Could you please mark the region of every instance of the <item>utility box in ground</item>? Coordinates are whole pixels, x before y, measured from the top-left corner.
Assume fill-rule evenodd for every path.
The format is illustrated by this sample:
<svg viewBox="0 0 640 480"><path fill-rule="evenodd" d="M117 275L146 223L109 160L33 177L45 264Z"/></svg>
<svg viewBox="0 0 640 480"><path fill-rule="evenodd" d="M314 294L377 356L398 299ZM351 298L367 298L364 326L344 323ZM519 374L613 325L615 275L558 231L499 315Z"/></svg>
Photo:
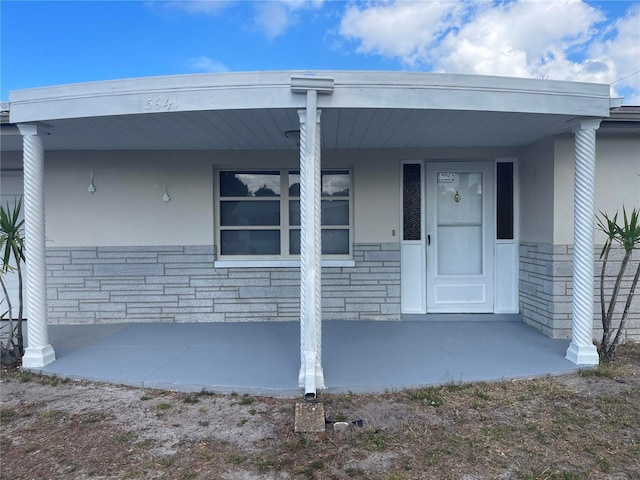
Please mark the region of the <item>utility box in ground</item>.
<svg viewBox="0 0 640 480"><path fill-rule="evenodd" d="M319 433L325 431L325 415L323 403L301 402L296 404L295 409L295 422L294 431L297 433Z"/></svg>

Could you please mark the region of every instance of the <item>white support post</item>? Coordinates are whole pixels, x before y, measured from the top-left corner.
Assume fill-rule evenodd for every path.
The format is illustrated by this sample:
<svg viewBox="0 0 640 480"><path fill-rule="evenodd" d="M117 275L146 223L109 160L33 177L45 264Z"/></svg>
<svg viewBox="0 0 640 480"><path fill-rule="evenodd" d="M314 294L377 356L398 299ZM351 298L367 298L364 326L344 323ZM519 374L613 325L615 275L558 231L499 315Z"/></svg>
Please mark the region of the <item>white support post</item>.
<svg viewBox="0 0 640 480"><path fill-rule="evenodd" d="M321 331L322 327L321 304L321 170L320 147L320 119L321 113L317 108L317 92L310 89L307 93L307 109L299 111L301 131L300 140L300 168L301 234L300 246L301 268L301 364L299 380L300 386L305 388L305 394L316 394L317 388L325 388L321 357Z"/></svg>
<svg viewBox="0 0 640 480"><path fill-rule="evenodd" d="M55 360L55 353L48 339L46 289L45 223L44 208L44 149L38 125L17 125L23 137L24 180L25 251L27 259L25 263L27 275L26 295L27 299L27 347L21 363L24 368L41 368Z"/></svg>
<svg viewBox="0 0 640 480"><path fill-rule="evenodd" d="M301 230L300 251L301 279L300 302L300 330L301 364L299 376L299 386L304 387L305 395L316 395L318 389L325 389L325 384L322 363L321 252L321 133L320 123L321 112L318 108L318 94L332 94L334 85L333 78L309 76L291 78L291 93L304 93L306 97L306 108L298 111L300 122L300 202Z"/></svg>
<svg viewBox="0 0 640 480"><path fill-rule="evenodd" d="M575 137L575 166L574 211L573 306L572 340L566 354L567 359L578 365L597 365L600 360L593 340L594 289L595 285L594 278L595 259L594 250L595 209L595 161L596 131L600 124L600 119L579 120L574 129Z"/></svg>

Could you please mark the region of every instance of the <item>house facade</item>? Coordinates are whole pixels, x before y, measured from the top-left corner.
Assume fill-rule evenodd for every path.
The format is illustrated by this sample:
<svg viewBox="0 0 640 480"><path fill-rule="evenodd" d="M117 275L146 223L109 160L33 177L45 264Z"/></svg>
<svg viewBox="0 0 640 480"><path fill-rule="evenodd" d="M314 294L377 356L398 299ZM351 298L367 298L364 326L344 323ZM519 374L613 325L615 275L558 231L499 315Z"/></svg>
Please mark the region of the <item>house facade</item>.
<svg viewBox="0 0 640 480"><path fill-rule="evenodd" d="M433 314L517 314L549 336L573 338L568 357L577 363L598 362L592 340L599 305L594 294L600 239L594 229L595 213L640 205L640 112L610 100L608 85L497 77L389 72L260 72L152 78L12 91L2 137L3 199L24 188L29 246L29 335L43 344L31 351L36 365L54 358L46 337L46 323L292 321L301 321L301 385L312 378L321 388L321 328L323 320L399 320ZM640 337L640 309L635 299L627 334Z"/></svg>

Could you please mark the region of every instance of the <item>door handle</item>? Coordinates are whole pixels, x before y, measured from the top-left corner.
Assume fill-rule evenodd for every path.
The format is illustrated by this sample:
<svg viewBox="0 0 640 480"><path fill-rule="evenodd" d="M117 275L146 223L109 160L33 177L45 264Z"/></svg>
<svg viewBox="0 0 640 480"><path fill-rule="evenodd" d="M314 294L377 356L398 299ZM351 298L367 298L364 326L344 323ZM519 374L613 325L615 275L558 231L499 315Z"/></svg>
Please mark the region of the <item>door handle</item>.
<svg viewBox="0 0 640 480"><path fill-rule="evenodd" d="M430 245L430 235L427 235L427 243L429 247Z"/></svg>

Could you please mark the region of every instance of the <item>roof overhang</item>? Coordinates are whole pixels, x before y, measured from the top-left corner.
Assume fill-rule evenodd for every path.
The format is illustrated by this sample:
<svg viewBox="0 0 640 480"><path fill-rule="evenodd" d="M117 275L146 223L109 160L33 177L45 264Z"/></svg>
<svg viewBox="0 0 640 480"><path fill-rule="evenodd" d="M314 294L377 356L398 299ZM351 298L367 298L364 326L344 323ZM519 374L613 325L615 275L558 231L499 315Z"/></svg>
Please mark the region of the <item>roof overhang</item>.
<svg viewBox="0 0 640 480"><path fill-rule="evenodd" d="M542 138L571 130L571 122L577 118L602 118L610 116L609 85L519 78L402 72L288 72L229 73L145 78L49 87L10 92L10 119L3 122L2 150L21 149L20 137L8 131L15 124L34 123L47 125L49 133L43 141L47 150L265 150L294 149L298 146L283 134L299 127L297 110L306 106L305 90L316 87L322 94L330 89L331 95L318 95L318 106L322 111L322 145L324 149L468 146L510 146L525 145Z"/></svg>

